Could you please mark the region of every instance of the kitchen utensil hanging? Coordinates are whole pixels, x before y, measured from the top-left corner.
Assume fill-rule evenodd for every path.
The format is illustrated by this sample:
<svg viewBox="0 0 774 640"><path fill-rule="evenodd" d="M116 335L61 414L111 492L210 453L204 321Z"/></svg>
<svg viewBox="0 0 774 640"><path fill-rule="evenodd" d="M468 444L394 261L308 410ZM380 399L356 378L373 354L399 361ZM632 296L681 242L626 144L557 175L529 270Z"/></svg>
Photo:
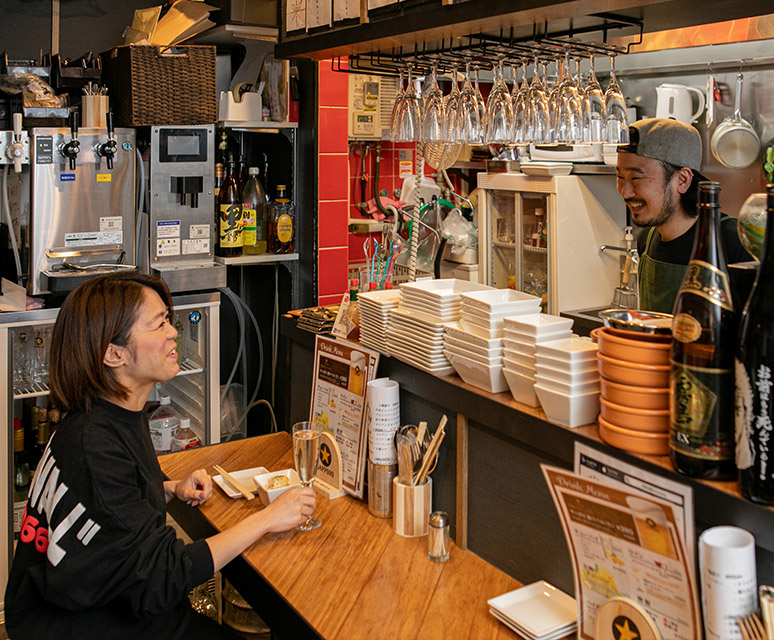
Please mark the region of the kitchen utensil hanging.
<svg viewBox="0 0 774 640"><path fill-rule="evenodd" d="M711 151L716 160L726 167L733 168L746 168L757 160L760 150L760 138L751 124L741 116L741 99L743 84L743 75L740 71L737 77L734 115L718 125L713 134L710 143Z"/></svg>

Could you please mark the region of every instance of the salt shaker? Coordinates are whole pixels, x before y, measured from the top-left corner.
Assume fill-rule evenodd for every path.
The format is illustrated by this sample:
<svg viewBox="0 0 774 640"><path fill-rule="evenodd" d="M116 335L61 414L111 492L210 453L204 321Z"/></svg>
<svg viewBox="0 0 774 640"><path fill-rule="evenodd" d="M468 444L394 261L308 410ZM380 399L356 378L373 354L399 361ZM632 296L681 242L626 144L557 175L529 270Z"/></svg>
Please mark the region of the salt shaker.
<svg viewBox="0 0 774 640"><path fill-rule="evenodd" d="M430 515L428 523L428 558L434 562L444 562L448 560L450 553L450 539L449 518L447 513L442 511L435 511Z"/></svg>

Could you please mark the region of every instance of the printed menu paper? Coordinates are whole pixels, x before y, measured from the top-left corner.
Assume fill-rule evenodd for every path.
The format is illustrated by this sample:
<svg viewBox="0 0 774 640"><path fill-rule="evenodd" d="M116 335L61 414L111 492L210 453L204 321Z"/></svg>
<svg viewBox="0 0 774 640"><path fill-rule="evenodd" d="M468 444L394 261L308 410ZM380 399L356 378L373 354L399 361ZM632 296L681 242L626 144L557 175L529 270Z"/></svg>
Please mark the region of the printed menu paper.
<svg viewBox="0 0 774 640"><path fill-rule="evenodd" d="M693 497L693 490L689 485L671 480L626 463L619 459L601 452L583 443L575 442L574 469L579 475L623 489L646 498L652 496L670 503L677 523L677 529L682 538L682 543L686 550L689 568L694 570L695 564L691 559L696 557Z"/></svg>
<svg viewBox="0 0 774 640"><path fill-rule="evenodd" d="M563 469L541 465L563 527L573 565L575 585L575 595L579 610L578 639L595 640L596 611L611 597L626 597L641 605L656 623L664 640L698 640L701 636L700 614L695 579L688 565L693 563L693 556L687 557L672 506L667 502L653 496L643 497L637 492L607 483L594 481Z"/></svg>
<svg viewBox="0 0 774 640"><path fill-rule="evenodd" d="M334 436L341 452L344 491L358 498L363 498L367 448L366 401L367 383L375 377L379 354L353 342L318 335L316 338L312 398L309 420L317 423Z"/></svg>

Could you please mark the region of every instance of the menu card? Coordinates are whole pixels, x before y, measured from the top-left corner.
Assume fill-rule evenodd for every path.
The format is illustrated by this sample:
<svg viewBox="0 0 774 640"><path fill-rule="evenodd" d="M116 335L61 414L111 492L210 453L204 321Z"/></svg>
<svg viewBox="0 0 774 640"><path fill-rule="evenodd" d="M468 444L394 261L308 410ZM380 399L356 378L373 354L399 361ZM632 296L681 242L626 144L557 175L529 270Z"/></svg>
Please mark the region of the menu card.
<svg viewBox="0 0 774 640"><path fill-rule="evenodd" d="M573 564L576 600L579 609L578 637L585 640L594 640L597 611L608 598L620 596L629 598L641 605L656 623L664 640L695 640L701 636L700 615L695 577L692 570L693 556L687 556L671 504L654 496L643 497L635 490L628 490L626 486L591 480L563 469L541 465L564 530Z"/></svg>
<svg viewBox="0 0 774 640"><path fill-rule="evenodd" d="M318 335L316 339L310 420L320 425L335 437L341 453L342 463L343 487L346 492L358 498L363 498L367 447L366 403L367 383L374 379L378 363L379 353L368 349L357 343Z"/></svg>

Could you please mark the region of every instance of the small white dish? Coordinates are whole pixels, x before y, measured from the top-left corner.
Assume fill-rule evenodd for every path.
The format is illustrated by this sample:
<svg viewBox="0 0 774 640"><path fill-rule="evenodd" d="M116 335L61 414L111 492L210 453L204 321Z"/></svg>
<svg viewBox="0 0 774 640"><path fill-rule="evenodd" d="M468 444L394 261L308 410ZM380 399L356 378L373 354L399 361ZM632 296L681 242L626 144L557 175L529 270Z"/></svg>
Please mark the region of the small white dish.
<svg viewBox="0 0 774 640"><path fill-rule="evenodd" d="M539 407L539 401L535 392L534 387L535 381L533 377L525 376L518 372L504 367L503 373L515 401L519 402L532 407Z"/></svg>
<svg viewBox="0 0 774 640"><path fill-rule="evenodd" d="M573 428L595 422L599 411L599 392L593 392L584 394L570 395L536 384L535 387L536 393L549 420Z"/></svg>
<svg viewBox="0 0 774 640"><path fill-rule="evenodd" d="M597 356L598 348L597 344L591 341L577 337L571 337L563 339L552 341L541 342L539 347L537 353L541 355L545 355L557 359L571 361L595 361Z"/></svg>
<svg viewBox="0 0 774 640"><path fill-rule="evenodd" d="M226 471L247 489L254 492L258 489L254 480L254 476L268 472L265 467L257 467L235 471L229 471L227 468ZM243 497L241 493L235 489L219 474L212 476L212 479L224 492L228 497L236 499Z"/></svg>
<svg viewBox="0 0 774 640"><path fill-rule="evenodd" d="M592 359L569 361L555 358L544 354L538 349L535 356L536 363L540 363L545 366L575 374L587 373L598 370L598 361L596 358Z"/></svg>
<svg viewBox="0 0 774 640"><path fill-rule="evenodd" d="M491 328L482 326L462 316L459 321L467 332L471 333L485 339L497 339L503 337L503 330L502 326Z"/></svg>
<svg viewBox="0 0 774 640"><path fill-rule="evenodd" d="M503 357L507 357L509 361L517 363L523 366L528 367L534 368L536 363L534 356L529 356L519 352L508 349L504 349L503 353Z"/></svg>
<svg viewBox="0 0 774 640"><path fill-rule="evenodd" d="M267 506L283 493L293 487L300 485L300 479L295 469L285 469L278 471L258 474L253 477L259 495L264 505ZM269 486L272 480L278 477L287 478L288 482L286 486L270 489Z"/></svg>
<svg viewBox="0 0 774 640"><path fill-rule="evenodd" d="M504 355L503 360L503 364L506 369L513 371L527 377L535 378L536 372L535 367L522 364L511 359Z"/></svg>
<svg viewBox="0 0 774 640"><path fill-rule="evenodd" d="M490 613L497 619L509 628L517 633L519 637L527 638L525 640L560 640L568 636L577 629L577 623L571 623L557 629L551 633L539 636L531 634L521 627L498 612L497 610L490 608Z"/></svg>
<svg viewBox="0 0 774 640"><path fill-rule="evenodd" d="M502 357L503 351L503 347L486 348L482 347L477 344L470 341L456 338L447 332L444 338L444 344L464 349L473 353L487 358L498 357Z"/></svg>
<svg viewBox="0 0 774 640"><path fill-rule="evenodd" d="M401 291L406 291L423 294L429 297L440 301L445 300L458 300L461 292L466 292L492 289L492 287L474 282L451 278L453 279L444 279L424 280L411 283L404 283L400 284Z"/></svg>
<svg viewBox="0 0 774 640"><path fill-rule="evenodd" d="M514 316L505 318L505 325L507 329L514 330L526 335L536 336L566 331L570 334L574 320L554 315L539 313L539 314L520 316Z"/></svg>
<svg viewBox="0 0 774 640"><path fill-rule="evenodd" d="M503 339L503 347L511 351L520 353L534 358L536 351L535 345L508 337L509 335L506 329Z"/></svg>
<svg viewBox="0 0 774 640"><path fill-rule="evenodd" d="M437 309L430 306L416 303L410 300L405 299L401 301L400 308L427 314L439 319L444 322L456 321L460 315L460 308L444 309Z"/></svg>
<svg viewBox="0 0 774 640"><path fill-rule="evenodd" d="M547 162L524 162L520 163L520 168L521 172L527 175L546 176L562 176L569 175L572 171L572 163L566 162Z"/></svg>
<svg viewBox="0 0 774 640"><path fill-rule="evenodd" d="M474 324L482 328L490 330L504 330L504 325L503 318L484 318L477 315L473 315L463 311L460 317L460 321L466 320L470 324Z"/></svg>
<svg viewBox="0 0 774 640"><path fill-rule="evenodd" d="M593 380L586 382L580 382L566 383L553 378L548 377L536 372L535 379L535 383L548 389L560 392L569 395L576 395L590 393L594 392L599 393L600 389L600 384L599 379Z"/></svg>
<svg viewBox="0 0 774 640"><path fill-rule="evenodd" d="M599 373L597 368L578 371L569 371L564 368L558 368L546 365L544 361L536 359L535 364L536 374L540 375L546 378L568 385L575 385L598 381L599 379Z"/></svg>
<svg viewBox="0 0 774 640"><path fill-rule="evenodd" d="M483 291L465 292L460 294L462 304L486 313L492 313L514 311L518 311L540 306L541 299L529 294L511 289L492 289Z"/></svg>
<svg viewBox="0 0 774 640"><path fill-rule="evenodd" d="M461 322L457 322L446 324L446 334L456 339L468 342L481 348L488 349L503 348L503 342L501 338L494 338L490 339L479 336L465 330Z"/></svg>
<svg viewBox="0 0 774 640"><path fill-rule="evenodd" d="M448 351L469 359L485 366L496 366L502 364L502 354L494 356L483 356L462 347L458 347L451 345L447 342L444 346L444 351Z"/></svg>
<svg viewBox="0 0 774 640"><path fill-rule="evenodd" d="M389 355L420 370L439 377L454 374L455 370L448 361L444 358L446 364L438 365L430 365L417 360L413 357L400 352L399 350Z"/></svg>
<svg viewBox="0 0 774 640"><path fill-rule="evenodd" d="M382 307L393 304L397 306L401 297L399 290L391 289L385 290L371 291L358 294L358 300L363 301L368 305L372 305Z"/></svg>
<svg viewBox="0 0 774 640"><path fill-rule="evenodd" d="M487 601L489 605L495 611L536 637L541 637L554 633L559 629L577 621L577 605L575 599L552 585L544 581L539 581L491 599Z"/></svg>
<svg viewBox="0 0 774 640"><path fill-rule="evenodd" d="M401 322L420 327L429 331L443 333L445 330L445 322L431 315L421 312L398 307L394 309L390 310L390 321Z"/></svg>
<svg viewBox="0 0 774 640"><path fill-rule="evenodd" d="M421 361L434 362L439 363L443 355L443 344L438 345L426 350L417 348L415 344L404 340L394 335L389 335L387 344L390 349L398 349L409 355Z"/></svg>
<svg viewBox="0 0 774 640"><path fill-rule="evenodd" d="M533 315L539 312L539 305L533 305L520 310L508 310L508 309L490 312L487 312L463 302L460 308L460 313L484 320L491 320L496 319L501 320L507 317L516 317L520 315Z"/></svg>
<svg viewBox="0 0 774 640"><path fill-rule="evenodd" d="M508 390L507 383L503 374L503 368L502 363L494 366L489 366L476 362L458 354L445 350L444 353L462 380L472 386L483 389L492 393L500 393Z"/></svg>

